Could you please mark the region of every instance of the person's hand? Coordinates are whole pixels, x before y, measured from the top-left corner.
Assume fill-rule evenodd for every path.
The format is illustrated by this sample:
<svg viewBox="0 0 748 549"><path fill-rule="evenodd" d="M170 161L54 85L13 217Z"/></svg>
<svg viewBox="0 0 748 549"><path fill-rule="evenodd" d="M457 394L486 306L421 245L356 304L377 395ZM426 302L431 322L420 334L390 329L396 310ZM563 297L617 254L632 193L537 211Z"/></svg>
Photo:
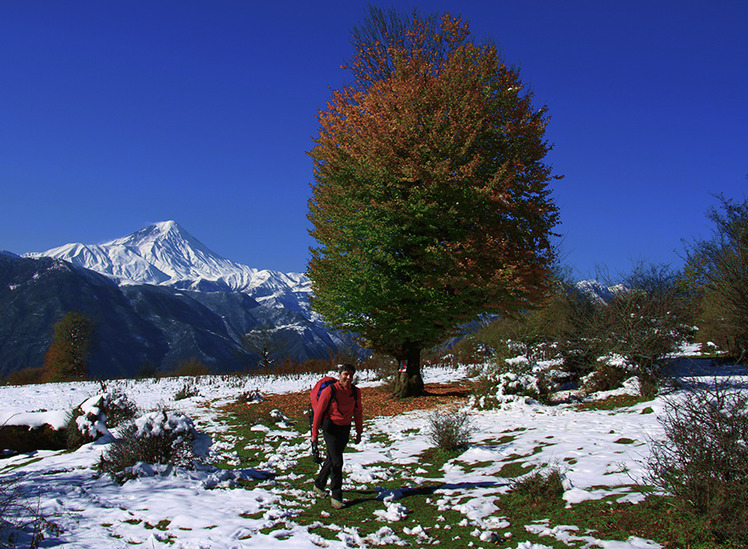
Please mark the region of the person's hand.
<svg viewBox="0 0 748 549"><path fill-rule="evenodd" d="M361 442L362 434L359 432L357 432L355 439L355 443L358 444Z"/></svg>
<svg viewBox="0 0 748 549"><path fill-rule="evenodd" d="M313 444L318 442L318 436L312 435L311 437L311 441Z"/></svg>

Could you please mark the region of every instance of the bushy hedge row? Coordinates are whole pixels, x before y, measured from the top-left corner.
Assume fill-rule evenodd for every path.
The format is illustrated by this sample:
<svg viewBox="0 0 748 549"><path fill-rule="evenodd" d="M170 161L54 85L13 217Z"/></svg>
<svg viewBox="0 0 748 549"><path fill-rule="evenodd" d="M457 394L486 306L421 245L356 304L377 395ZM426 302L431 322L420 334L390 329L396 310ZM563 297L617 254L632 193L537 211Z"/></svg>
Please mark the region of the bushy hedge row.
<svg viewBox="0 0 748 549"><path fill-rule="evenodd" d="M553 293L534 309L514 317L496 319L457 346L457 352L469 352L474 349L491 349L497 359L497 369L489 374L497 388L502 386L504 394L518 394L542 399L551 391L568 382L587 383L590 391L612 389L630 377L638 376L642 392L654 394L663 360L693 335L693 308L690 293L683 289L678 275L665 267L648 267L640 265L605 301L573 284L560 281L556 283ZM532 378L533 382L518 385L516 376ZM522 355L524 361L506 359ZM542 361L547 368L536 367Z"/></svg>

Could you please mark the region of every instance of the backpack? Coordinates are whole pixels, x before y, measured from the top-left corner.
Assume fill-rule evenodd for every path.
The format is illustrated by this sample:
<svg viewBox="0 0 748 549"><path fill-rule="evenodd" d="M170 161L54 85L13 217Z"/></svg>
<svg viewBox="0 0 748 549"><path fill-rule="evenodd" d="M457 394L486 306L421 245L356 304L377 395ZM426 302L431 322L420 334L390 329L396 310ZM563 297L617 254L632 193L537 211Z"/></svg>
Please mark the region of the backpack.
<svg viewBox="0 0 748 549"><path fill-rule="evenodd" d="M333 377L329 376L324 376L315 384L310 393L311 406L308 413L309 417L310 427L312 426L315 410L317 407L322 391L328 387L331 387L332 393L330 404L335 397L335 389L334 384L337 380ZM327 410L324 411L326 414Z"/></svg>
<svg viewBox="0 0 748 549"><path fill-rule="evenodd" d="M327 408L335 398L335 388L334 384L337 380L336 378L329 376L325 376L316 382L310 393L311 406L308 413L310 429L313 423L314 416L322 391L328 387L331 387L332 394ZM358 404L359 395L358 388L354 386L353 389L354 398ZM327 409L322 411L323 415L327 413Z"/></svg>

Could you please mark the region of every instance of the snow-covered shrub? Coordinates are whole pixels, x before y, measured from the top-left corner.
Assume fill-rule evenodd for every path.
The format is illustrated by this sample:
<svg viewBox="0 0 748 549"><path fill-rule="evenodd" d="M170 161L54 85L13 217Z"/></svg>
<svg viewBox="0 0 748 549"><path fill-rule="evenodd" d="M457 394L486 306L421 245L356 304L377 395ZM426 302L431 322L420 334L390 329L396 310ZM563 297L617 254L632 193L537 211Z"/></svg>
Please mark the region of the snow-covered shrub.
<svg viewBox="0 0 748 549"><path fill-rule="evenodd" d="M447 409L449 410L435 410L429 417L429 428L427 433L430 441L438 448L449 451L466 448L469 445L472 434L472 425L467 410Z"/></svg>
<svg viewBox="0 0 748 549"><path fill-rule="evenodd" d="M591 373L582 379L582 388L585 393L594 393L604 391L610 391L622 387L625 381L635 375L634 368L624 357L613 355L598 358L600 366Z"/></svg>
<svg viewBox="0 0 748 549"><path fill-rule="evenodd" d="M197 433L191 419L180 412L161 410L143 415L122 428L120 436L110 446L101 458L100 469L122 479L137 476L138 464L192 467L196 456L192 444Z"/></svg>
<svg viewBox="0 0 748 549"><path fill-rule="evenodd" d="M116 427L137 416L139 411L136 404L121 390L116 389L108 393L108 398L105 403L104 410L106 417L107 428L111 428Z"/></svg>
<svg viewBox="0 0 748 549"><path fill-rule="evenodd" d="M175 394L174 399L176 401L197 396L199 396L199 391L194 385L189 383L185 383Z"/></svg>
<svg viewBox="0 0 748 549"><path fill-rule="evenodd" d="M247 404L255 402L260 402L265 400L258 389L252 389L254 390L245 391L238 396L237 402L241 404Z"/></svg>
<svg viewBox="0 0 748 549"><path fill-rule="evenodd" d="M87 399L77 407L73 411L68 422L67 433L67 449L75 449L104 435L109 435L109 429L118 425L125 421L134 417L137 413L137 407L122 391L114 391L97 394Z"/></svg>
<svg viewBox="0 0 748 549"><path fill-rule="evenodd" d="M664 429L664 439L652 441L650 455L647 461L649 482L674 496L676 503L681 509L705 518L720 541L731 540L743 546L748 543L748 425L748 398L743 391L730 388L726 382L719 382L712 388L697 387L687 392L683 398L670 398L666 404L664 415L659 419Z"/></svg>
<svg viewBox="0 0 748 549"><path fill-rule="evenodd" d="M520 398L530 398L542 402L549 402L551 391L555 386L554 382L555 372L552 367L557 363L553 361L541 364L530 361L523 357L516 357L497 365L493 371L485 374L476 386L476 390L472 399L472 404L481 409L490 409L498 407L506 402L516 400Z"/></svg>

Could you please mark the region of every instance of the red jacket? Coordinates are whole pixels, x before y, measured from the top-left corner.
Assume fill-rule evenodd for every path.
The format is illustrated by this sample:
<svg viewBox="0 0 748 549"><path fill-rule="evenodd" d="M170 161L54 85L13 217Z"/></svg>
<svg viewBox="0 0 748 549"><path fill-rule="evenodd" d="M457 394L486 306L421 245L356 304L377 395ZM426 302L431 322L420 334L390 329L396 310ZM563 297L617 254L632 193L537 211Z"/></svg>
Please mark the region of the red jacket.
<svg viewBox="0 0 748 549"><path fill-rule="evenodd" d="M330 417L331 421L337 425L344 426L349 426L354 419L357 433L362 433L363 416L360 390L354 386L347 390L342 387L339 381L334 382L335 395L332 399L332 387L325 388L320 395L317 405L314 411L314 419L312 427L312 437L318 436L319 429L325 416ZM358 394L354 395L355 390ZM324 413L326 409L328 413Z"/></svg>

